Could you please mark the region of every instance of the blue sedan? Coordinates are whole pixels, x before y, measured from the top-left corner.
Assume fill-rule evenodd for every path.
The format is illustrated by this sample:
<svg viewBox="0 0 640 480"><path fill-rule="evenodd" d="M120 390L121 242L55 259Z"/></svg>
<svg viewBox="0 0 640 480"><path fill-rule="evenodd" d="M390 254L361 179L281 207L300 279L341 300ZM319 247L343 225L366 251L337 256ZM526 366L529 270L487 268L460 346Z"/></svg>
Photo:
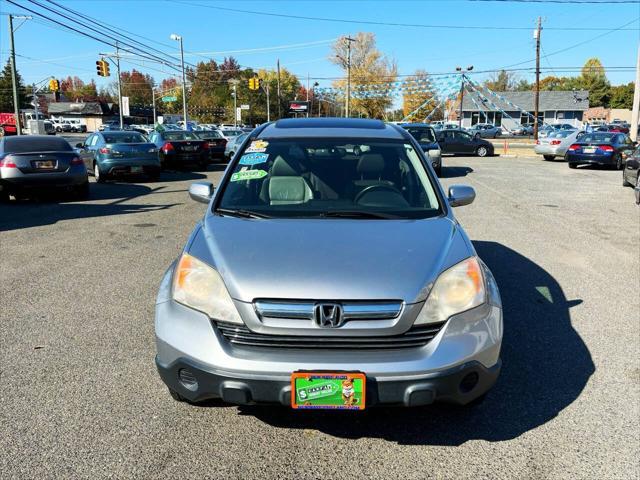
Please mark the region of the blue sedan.
<svg viewBox="0 0 640 480"><path fill-rule="evenodd" d="M591 164L613 166L619 170L623 168L624 160L625 156L630 153L635 149L635 144L626 134L610 132L597 132L585 134L581 137L579 141L569 146L565 156L570 168L575 168L579 165L584 164Z"/></svg>

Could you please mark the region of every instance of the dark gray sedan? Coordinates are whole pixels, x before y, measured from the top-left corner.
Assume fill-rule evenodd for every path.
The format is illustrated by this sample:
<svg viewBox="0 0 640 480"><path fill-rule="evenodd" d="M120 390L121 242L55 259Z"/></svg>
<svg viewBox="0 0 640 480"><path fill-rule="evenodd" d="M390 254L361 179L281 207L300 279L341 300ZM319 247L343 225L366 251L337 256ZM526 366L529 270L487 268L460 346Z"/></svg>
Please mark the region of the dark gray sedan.
<svg viewBox="0 0 640 480"><path fill-rule="evenodd" d="M57 136L25 136L5 137L0 140L0 201L5 201L9 199L9 195L13 195L16 199L30 194L39 193L46 189L62 189L73 192L77 197L83 198L89 195L89 187L87 170L82 160L67 141Z"/></svg>

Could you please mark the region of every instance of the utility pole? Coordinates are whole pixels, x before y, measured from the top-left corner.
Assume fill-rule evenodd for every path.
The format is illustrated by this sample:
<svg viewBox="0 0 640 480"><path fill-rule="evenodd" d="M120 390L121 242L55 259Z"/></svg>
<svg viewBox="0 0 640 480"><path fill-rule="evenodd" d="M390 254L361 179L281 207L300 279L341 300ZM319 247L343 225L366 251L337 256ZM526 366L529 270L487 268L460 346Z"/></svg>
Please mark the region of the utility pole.
<svg viewBox="0 0 640 480"><path fill-rule="evenodd" d="M156 88L152 87L152 98L153 118L153 123L155 127L157 117L156 112L156 104L155 93L155 89Z"/></svg>
<svg viewBox="0 0 640 480"><path fill-rule="evenodd" d="M282 118L281 111L281 96L280 75L280 63L278 58L277 60L277 94L278 114L278 118Z"/></svg>
<svg viewBox="0 0 640 480"><path fill-rule="evenodd" d="M116 53L115 57L116 59L117 81L118 88L119 122L120 128L122 131L124 123L123 119L122 100L121 76L120 71L120 61L118 44L116 42Z"/></svg>
<svg viewBox="0 0 640 480"><path fill-rule="evenodd" d="M238 118L237 111L237 86L234 82L233 87L234 107L234 127L237 127L237 122Z"/></svg>
<svg viewBox="0 0 640 480"><path fill-rule="evenodd" d="M540 53L541 31L541 17L538 17L537 28L534 33L534 36L536 40L536 80L535 91L534 112L535 116L534 121L534 140L538 140L539 126L538 116L539 114L539 106L540 84Z"/></svg>
<svg viewBox="0 0 640 480"><path fill-rule="evenodd" d="M349 118L350 114L350 107L351 85L351 42L355 42L355 39L348 36L344 38L347 44L347 87L346 102L345 117Z"/></svg>
<svg viewBox="0 0 640 480"><path fill-rule="evenodd" d="M307 85L306 92L307 110L307 119L309 116L309 106L308 101L309 103L309 97L310 81L309 72L307 75Z"/></svg>
<svg viewBox="0 0 640 480"><path fill-rule="evenodd" d="M459 117L459 128L462 128L463 112L464 87L465 75L466 74L462 73L461 76L460 98Z"/></svg>
<svg viewBox="0 0 640 480"><path fill-rule="evenodd" d="M14 38L13 19L13 15L9 14L8 17L9 28L10 46L11 73L12 79L13 100L16 123L17 135L21 135L22 131L20 118L18 93L17 76L15 55Z"/></svg>
<svg viewBox="0 0 640 480"><path fill-rule="evenodd" d="M635 85L633 101L632 112L632 116L630 136L633 141L638 141L638 129L640 121L640 43L638 49L636 69Z"/></svg>

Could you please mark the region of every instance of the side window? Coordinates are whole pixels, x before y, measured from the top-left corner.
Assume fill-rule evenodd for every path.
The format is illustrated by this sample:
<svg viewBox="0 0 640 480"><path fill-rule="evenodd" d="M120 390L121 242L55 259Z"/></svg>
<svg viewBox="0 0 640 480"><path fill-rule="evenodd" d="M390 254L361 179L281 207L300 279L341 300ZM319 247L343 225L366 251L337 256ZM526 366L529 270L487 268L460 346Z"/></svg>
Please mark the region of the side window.
<svg viewBox="0 0 640 480"><path fill-rule="evenodd" d="M95 146L98 142L99 138L98 135L93 135L90 140L89 146Z"/></svg>

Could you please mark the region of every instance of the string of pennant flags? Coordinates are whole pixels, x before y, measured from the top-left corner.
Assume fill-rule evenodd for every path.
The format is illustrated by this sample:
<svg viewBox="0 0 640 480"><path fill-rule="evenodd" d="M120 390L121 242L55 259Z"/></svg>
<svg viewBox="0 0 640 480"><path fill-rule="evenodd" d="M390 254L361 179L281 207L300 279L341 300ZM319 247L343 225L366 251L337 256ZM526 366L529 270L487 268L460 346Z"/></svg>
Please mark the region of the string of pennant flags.
<svg viewBox="0 0 640 480"><path fill-rule="evenodd" d="M365 98L386 97L396 95L406 95L429 92L434 93L444 91L448 91L452 86L460 84L460 75L449 75L435 78L430 77L389 82L381 82L369 84L356 84L351 87L351 96L355 98ZM347 92L345 87L316 87L314 93L318 96L324 96L343 95Z"/></svg>

